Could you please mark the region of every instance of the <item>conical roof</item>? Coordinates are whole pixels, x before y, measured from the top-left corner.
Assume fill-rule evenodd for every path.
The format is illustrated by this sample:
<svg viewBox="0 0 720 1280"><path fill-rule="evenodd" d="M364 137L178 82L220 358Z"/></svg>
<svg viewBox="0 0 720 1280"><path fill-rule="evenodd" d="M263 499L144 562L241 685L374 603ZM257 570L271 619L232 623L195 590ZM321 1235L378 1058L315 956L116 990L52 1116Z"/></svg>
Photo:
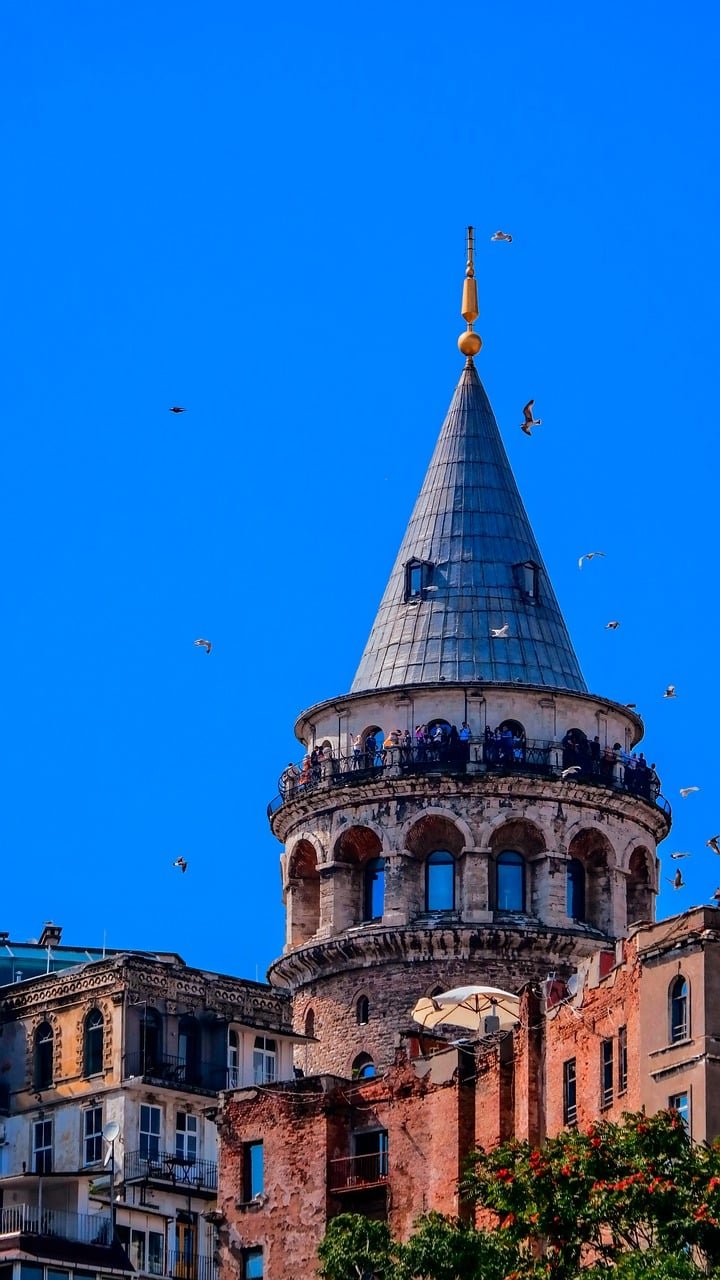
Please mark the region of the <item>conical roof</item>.
<svg viewBox="0 0 720 1280"><path fill-rule="evenodd" d="M530 525L488 399L472 360L468 360L454 395L352 686L352 692L437 681L513 682L586 692L586 686L562 615ZM491 630L508 627L506 638L491 638Z"/></svg>

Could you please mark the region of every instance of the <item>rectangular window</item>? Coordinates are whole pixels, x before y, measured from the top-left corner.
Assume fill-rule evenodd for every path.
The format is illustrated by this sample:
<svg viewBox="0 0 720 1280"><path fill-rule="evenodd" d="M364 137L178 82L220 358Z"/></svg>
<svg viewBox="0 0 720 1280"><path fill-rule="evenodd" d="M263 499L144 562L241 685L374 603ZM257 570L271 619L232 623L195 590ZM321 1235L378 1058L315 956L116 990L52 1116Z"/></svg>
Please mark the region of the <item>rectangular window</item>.
<svg viewBox="0 0 720 1280"><path fill-rule="evenodd" d="M155 1159L159 1156L160 1145L161 1109L156 1106L142 1104L140 1108L139 1153L141 1159Z"/></svg>
<svg viewBox="0 0 720 1280"><path fill-rule="evenodd" d="M263 1253L262 1248L252 1248L244 1250L243 1256L243 1280L261 1280L264 1274L263 1267Z"/></svg>
<svg viewBox="0 0 720 1280"><path fill-rule="evenodd" d="M148 1269L151 1275L163 1275L163 1270L164 1238L162 1232L148 1231Z"/></svg>
<svg viewBox="0 0 720 1280"><path fill-rule="evenodd" d="M613 1039L606 1039L601 1042L601 1107L608 1107L613 1103L614 1085Z"/></svg>
<svg viewBox="0 0 720 1280"><path fill-rule="evenodd" d="M623 1094L627 1089L628 1062L627 1061L627 1026L621 1026L618 1031L618 1093Z"/></svg>
<svg viewBox="0 0 720 1280"><path fill-rule="evenodd" d="M565 1125L571 1125L576 1123L577 1119L576 1090L576 1060L572 1058L563 1063L563 1119Z"/></svg>
<svg viewBox="0 0 720 1280"><path fill-rule="evenodd" d="M177 1158L193 1164L197 1158L198 1132L198 1120L196 1116L180 1111L176 1118L176 1136L175 1153Z"/></svg>
<svg viewBox="0 0 720 1280"><path fill-rule="evenodd" d="M52 1170L52 1120L41 1120L33 1123L33 1171L37 1174L49 1174Z"/></svg>
<svg viewBox="0 0 720 1280"><path fill-rule="evenodd" d="M276 1079L276 1069L277 1045L275 1040L264 1036L256 1036L253 1053L253 1083L259 1084L273 1083Z"/></svg>
<svg viewBox="0 0 720 1280"><path fill-rule="evenodd" d="M244 1179L243 1196L247 1203L263 1193L264 1188L264 1164L263 1145L261 1141L244 1144L243 1175Z"/></svg>
<svg viewBox="0 0 720 1280"><path fill-rule="evenodd" d="M134 1266L137 1271L145 1271L145 1232L133 1229L131 1233L129 1257Z"/></svg>
<svg viewBox="0 0 720 1280"><path fill-rule="evenodd" d="M101 1107L93 1107L83 1111L83 1165L99 1163L103 1159L102 1142L103 1112Z"/></svg>
<svg viewBox="0 0 720 1280"><path fill-rule="evenodd" d="M686 1091L670 1096L668 1100L668 1107L678 1112L688 1133L690 1133L690 1118L689 1095Z"/></svg>

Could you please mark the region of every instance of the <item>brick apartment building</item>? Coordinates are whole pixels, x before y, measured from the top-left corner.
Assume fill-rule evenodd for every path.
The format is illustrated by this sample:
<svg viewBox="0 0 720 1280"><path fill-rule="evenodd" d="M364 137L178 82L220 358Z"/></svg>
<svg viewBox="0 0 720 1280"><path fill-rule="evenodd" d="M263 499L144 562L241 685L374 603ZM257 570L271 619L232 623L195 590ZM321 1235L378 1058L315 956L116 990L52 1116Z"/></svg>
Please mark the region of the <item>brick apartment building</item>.
<svg viewBox="0 0 720 1280"><path fill-rule="evenodd" d="M269 981L292 997L294 1030L306 1038L294 1057L300 1078L284 1085L225 1093L219 1117L220 1167L217 1220L221 1280L311 1277L328 1219L345 1209L383 1216L401 1238L423 1211L460 1212L456 1183L469 1150L515 1134L536 1140L580 1119L675 1101L699 1137L716 1130L709 1080L714 1068L712 1029L720 1031L704 957L716 947L717 912L704 910L654 925L659 845L671 824L655 771L638 748L645 728L633 709L588 690L510 468L494 415L476 370L478 305L470 234L462 310L467 326L458 343L466 361L350 691L303 711L294 728L305 755L285 770L267 813L280 843L287 930L285 951L271 967ZM459 1043L451 1026L429 1037L411 1019L417 1000L472 983L522 994L516 1028L503 1035L482 1024L474 1041Z"/></svg>

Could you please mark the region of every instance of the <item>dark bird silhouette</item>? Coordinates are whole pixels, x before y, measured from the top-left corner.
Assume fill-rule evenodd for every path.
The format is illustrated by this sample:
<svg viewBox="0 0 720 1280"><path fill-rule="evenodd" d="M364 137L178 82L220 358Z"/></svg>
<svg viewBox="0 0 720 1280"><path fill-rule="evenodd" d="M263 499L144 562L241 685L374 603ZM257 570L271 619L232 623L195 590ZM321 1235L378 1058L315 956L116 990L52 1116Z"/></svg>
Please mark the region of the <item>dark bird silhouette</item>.
<svg viewBox="0 0 720 1280"><path fill-rule="evenodd" d="M186 872L188 864L184 857L180 856L173 863L173 867L179 867L184 875L185 871Z"/></svg>
<svg viewBox="0 0 720 1280"><path fill-rule="evenodd" d="M499 230L491 236L491 241L498 242L504 242L511 243L513 238L511 234L506 233L501 230Z"/></svg>
<svg viewBox="0 0 720 1280"><path fill-rule="evenodd" d="M683 859L691 856L690 852L671 852L670 857L674 860Z"/></svg>
<svg viewBox="0 0 720 1280"><path fill-rule="evenodd" d="M185 407L179 406L170 406L169 411L175 414L183 413L183 412L187 411Z"/></svg>
<svg viewBox="0 0 720 1280"><path fill-rule="evenodd" d="M671 881L667 876L669 884L670 882L675 890L685 887L685 883L683 879L681 870L679 868Z"/></svg>
<svg viewBox="0 0 720 1280"><path fill-rule="evenodd" d="M712 848L715 853L720 855L720 833L710 838L706 843L707 847Z"/></svg>
<svg viewBox="0 0 720 1280"><path fill-rule="evenodd" d="M206 654L210 654L212 647L212 642L206 639L198 638L193 642L195 646L205 648Z"/></svg>
<svg viewBox="0 0 720 1280"><path fill-rule="evenodd" d="M664 698L676 698L676 690L675 686L671 684L667 686L667 688L663 695Z"/></svg>
<svg viewBox="0 0 720 1280"><path fill-rule="evenodd" d="M610 620L606 625L606 629L617 629L620 625L619 621L615 620Z"/></svg>

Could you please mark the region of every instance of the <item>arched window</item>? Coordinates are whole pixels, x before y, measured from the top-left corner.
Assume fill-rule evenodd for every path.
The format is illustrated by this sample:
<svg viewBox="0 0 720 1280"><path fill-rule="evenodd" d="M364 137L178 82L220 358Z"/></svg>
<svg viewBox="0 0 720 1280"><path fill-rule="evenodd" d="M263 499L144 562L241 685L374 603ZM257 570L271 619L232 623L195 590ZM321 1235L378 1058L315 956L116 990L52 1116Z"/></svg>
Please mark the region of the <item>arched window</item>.
<svg viewBox="0 0 720 1280"><path fill-rule="evenodd" d="M34 1086L36 1090L48 1089L53 1084L53 1058L54 1038L52 1026L48 1022L44 1022L36 1029L34 1047Z"/></svg>
<svg viewBox="0 0 720 1280"><path fill-rule="evenodd" d="M89 1011L86 1017L84 1027L84 1070L85 1076L99 1074L103 1069L104 1047L104 1019L100 1010L96 1008Z"/></svg>
<svg viewBox="0 0 720 1280"><path fill-rule="evenodd" d="M520 853L513 851L504 851L498 856L496 866L497 910L511 912L523 912L525 908L525 861Z"/></svg>
<svg viewBox="0 0 720 1280"><path fill-rule="evenodd" d="M369 1004L369 1000L367 996L363 995L358 998L356 1005L356 1021L358 1025L366 1025L369 1021L370 1008Z"/></svg>
<svg viewBox="0 0 720 1280"><path fill-rule="evenodd" d="M382 918L384 910L384 880L385 858L373 858L367 862L364 874L364 920L369 921Z"/></svg>
<svg viewBox="0 0 720 1280"><path fill-rule="evenodd" d="M376 725L372 725L363 731L361 737L365 759L365 764L368 768L382 765L383 760L382 753L382 747L385 735L382 728Z"/></svg>
<svg viewBox="0 0 720 1280"><path fill-rule="evenodd" d="M431 853L426 860L425 869L425 911L452 911L455 906L455 860L449 852L444 850L438 850Z"/></svg>
<svg viewBox="0 0 720 1280"><path fill-rule="evenodd" d="M160 1065L162 1050L162 1022L160 1014L153 1008L144 1004L140 1022L140 1062L142 1075L146 1075Z"/></svg>
<svg viewBox="0 0 720 1280"><path fill-rule="evenodd" d="M228 1088L232 1089L239 1087L240 1079L240 1050L239 1035L237 1030L231 1028L228 1030L227 1053L227 1070Z"/></svg>
<svg viewBox="0 0 720 1280"><path fill-rule="evenodd" d="M670 1039L673 1043L688 1038L689 1032L689 997L688 984L682 975L678 975L671 985L669 997L669 1009Z"/></svg>
<svg viewBox="0 0 720 1280"><path fill-rule="evenodd" d="M306 1013L304 1023L304 1034L309 1037L315 1037L315 1018L314 1011L311 1007Z"/></svg>
<svg viewBox="0 0 720 1280"><path fill-rule="evenodd" d="M580 859L572 858L567 863L567 902L566 906L567 914L573 920L580 922L585 921L585 869Z"/></svg>
<svg viewBox="0 0 720 1280"><path fill-rule="evenodd" d="M185 1084L197 1084L199 1080L200 1058L200 1028L194 1016L189 1013L180 1018L178 1029L178 1041L179 1077Z"/></svg>
<svg viewBox="0 0 720 1280"><path fill-rule="evenodd" d="M354 1060L352 1066L352 1078L356 1079L369 1078L375 1076L376 1069L371 1056L365 1053L361 1053Z"/></svg>

